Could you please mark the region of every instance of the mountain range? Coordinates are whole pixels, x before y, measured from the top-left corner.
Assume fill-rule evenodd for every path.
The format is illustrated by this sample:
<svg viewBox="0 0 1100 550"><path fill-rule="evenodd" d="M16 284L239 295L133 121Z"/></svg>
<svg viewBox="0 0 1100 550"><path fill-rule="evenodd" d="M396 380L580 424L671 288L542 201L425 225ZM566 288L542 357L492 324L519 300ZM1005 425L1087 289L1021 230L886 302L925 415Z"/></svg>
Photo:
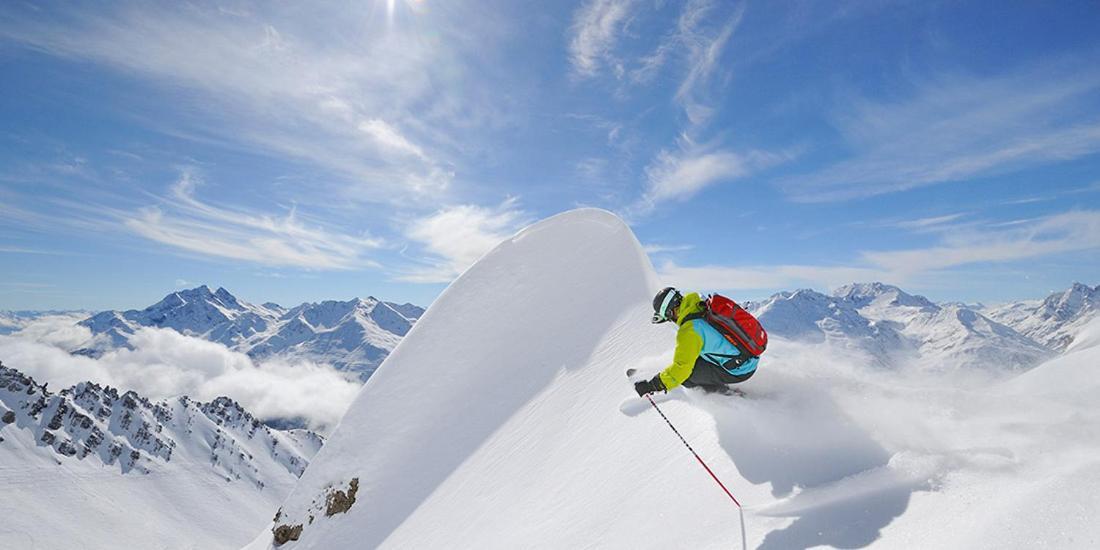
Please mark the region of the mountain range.
<svg viewBox="0 0 1100 550"><path fill-rule="evenodd" d="M1093 288L1079 283L1064 292L1056 293L1041 301L1020 302L994 307L956 303L936 304L922 296L909 294L895 286L877 282L845 285L828 294L806 289L776 294L761 302L747 302L745 307L757 316L771 334L794 340L825 342L867 354L880 365L891 366L913 362L930 370L945 371L961 368L1003 368L1013 370L1029 368L1063 351L1072 341L1075 333L1100 312L1100 286Z"/></svg>
<svg viewBox="0 0 1100 550"><path fill-rule="evenodd" d="M746 302L744 306L757 316L771 334L794 340L828 342L846 350L867 354L876 363L887 368L911 363L936 371L973 368L1027 369L1065 350L1082 326L1100 313L1100 288L1077 283L1046 298L991 306L956 302L940 304L885 283L875 282L844 285L828 294L809 289L781 292L759 302ZM365 381L425 311L421 307L369 298L304 304L288 309L273 303L257 305L239 299L222 287L213 292L206 285L173 293L143 310L103 311L78 322L91 331L93 338L71 352L93 356L118 347L128 347L130 338L141 327L170 328L187 335L217 342L256 358L281 357L329 363L342 370L356 372ZM32 311L6 314L14 330L36 316Z"/></svg>
<svg viewBox="0 0 1100 550"><path fill-rule="evenodd" d="M263 523L274 505L282 499L324 443L320 435L303 429L279 430L268 427L228 396L201 403L186 396L155 402L135 393L85 381L56 392L13 368L0 364L0 478L5 494L0 512L10 529L0 533L1 546L9 547L112 546L118 544L118 531L63 518L85 518L108 524L131 525L125 529L128 546L141 547L185 546L166 542L176 536L202 547L227 547L247 541L248 525ZM44 518L55 518L48 527L35 523ZM191 531L194 524L204 525L205 532ZM145 519L134 525L136 514ZM23 533L20 526L34 528ZM29 539L33 544L19 545Z"/></svg>
<svg viewBox="0 0 1100 550"><path fill-rule="evenodd" d="M423 313L424 309L414 305L386 302L373 298L307 303L288 309L273 303L255 305L239 299L223 288L212 291L204 285L196 288L171 293L160 301L142 310L100 312L78 323L91 331L93 339L74 351L79 354L98 356L110 349L129 346L130 337L141 327L171 328L183 334L217 342L257 359L276 356L330 363L339 369L357 373L364 380L369 377Z"/></svg>
<svg viewBox="0 0 1100 550"><path fill-rule="evenodd" d="M1063 292L1051 294L1043 300L1019 302L986 309L985 312L989 317L1014 328L1020 333L1052 350L1060 352L1065 351L1073 342L1077 333L1093 318L1100 313L1100 285L1092 287L1079 283L1074 283L1070 288Z"/></svg>

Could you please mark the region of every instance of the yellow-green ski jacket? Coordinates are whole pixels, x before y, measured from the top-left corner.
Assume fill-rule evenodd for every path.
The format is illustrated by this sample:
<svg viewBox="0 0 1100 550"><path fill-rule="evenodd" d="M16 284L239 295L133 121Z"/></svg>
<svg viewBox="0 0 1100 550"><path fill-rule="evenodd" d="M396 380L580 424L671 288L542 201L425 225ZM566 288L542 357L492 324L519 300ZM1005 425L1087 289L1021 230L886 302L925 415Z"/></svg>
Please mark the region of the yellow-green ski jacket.
<svg viewBox="0 0 1100 550"><path fill-rule="evenodd" d="M666 389L670 390L682 384L691 376L700 357L715 367L731 375L740 376L753 372L757 368L758 358L753 357L737 366L738 361L730 361L739 358L742 351L732 344L719 332L702 318L697 318L685 321L688 316L704 311L704 305L699 293L691 293L684 296L679 307L677 322L679 326L677 334L673 363L659 374L660 378ZM728 363L736 366L728 369L723 366Z"/></svg>

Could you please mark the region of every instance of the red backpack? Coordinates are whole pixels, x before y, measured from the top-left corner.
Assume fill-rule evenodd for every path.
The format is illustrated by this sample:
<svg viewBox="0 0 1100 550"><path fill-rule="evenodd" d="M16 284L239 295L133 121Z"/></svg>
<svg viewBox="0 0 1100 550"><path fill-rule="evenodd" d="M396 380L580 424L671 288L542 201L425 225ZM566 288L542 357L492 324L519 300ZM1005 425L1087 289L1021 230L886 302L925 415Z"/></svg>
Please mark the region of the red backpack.
<svg viewBox="0 0 1100 550"><path fill-rule="evenodd" d="M705 309L702 317L729 341L739 348L756 357L760 356L766 349L768 337L766 332L757 319L734 301L718 294L714 294L707 298L704 304Z"/></svg>

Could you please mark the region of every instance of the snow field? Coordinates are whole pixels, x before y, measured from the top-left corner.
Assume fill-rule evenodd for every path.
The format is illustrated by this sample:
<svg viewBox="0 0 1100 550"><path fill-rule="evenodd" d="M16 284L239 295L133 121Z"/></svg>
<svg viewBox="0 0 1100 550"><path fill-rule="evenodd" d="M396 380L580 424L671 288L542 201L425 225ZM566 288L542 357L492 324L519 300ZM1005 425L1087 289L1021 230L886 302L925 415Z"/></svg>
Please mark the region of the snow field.
<svg viewBox="0 0 1100 550"><path fill-rule="evenodd" d="M727 548L740 546L737 510L653 411L621 411L633 392L623 373L630 366L652 375L670 360L675 335L669 325L649 325L650 299L659 285L646 256L625 224L607 212L579 209L534 225L492 251L449 287L370 380L282 507L281 525L304 525L300 538L280 548ZM1088 366L1097 364L1099 346L1077 349L1006 384L988 372L884 370L859 352L775 338L756 376L743 385L747 398L706 395L677 388L661 404L662 410L745 506L750 548L1087 548L1097 546L1097 527L1081 518L1094 516L1100 505L1090 489L1097 477L1097 385ZM358 478L358 498L351 510L330 517L310 512L328 489L345 485ZM261 533L248 548L273 548L271 530Z"/></svg>

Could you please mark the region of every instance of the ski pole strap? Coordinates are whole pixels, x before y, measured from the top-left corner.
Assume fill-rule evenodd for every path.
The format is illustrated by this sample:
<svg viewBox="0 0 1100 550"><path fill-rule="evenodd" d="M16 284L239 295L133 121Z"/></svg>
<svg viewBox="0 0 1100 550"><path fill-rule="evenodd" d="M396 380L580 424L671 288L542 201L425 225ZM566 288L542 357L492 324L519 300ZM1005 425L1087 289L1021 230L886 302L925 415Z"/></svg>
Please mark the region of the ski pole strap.
<svg viewBox="0 0 1100 550"><path fill-rule="evenodd" d="M656 410L682 442L712 478L731 499L740 510L742 507L740 503L695 451L675 427L668 418L653 400L651 396L647 393L646 397Z"/></svg>

